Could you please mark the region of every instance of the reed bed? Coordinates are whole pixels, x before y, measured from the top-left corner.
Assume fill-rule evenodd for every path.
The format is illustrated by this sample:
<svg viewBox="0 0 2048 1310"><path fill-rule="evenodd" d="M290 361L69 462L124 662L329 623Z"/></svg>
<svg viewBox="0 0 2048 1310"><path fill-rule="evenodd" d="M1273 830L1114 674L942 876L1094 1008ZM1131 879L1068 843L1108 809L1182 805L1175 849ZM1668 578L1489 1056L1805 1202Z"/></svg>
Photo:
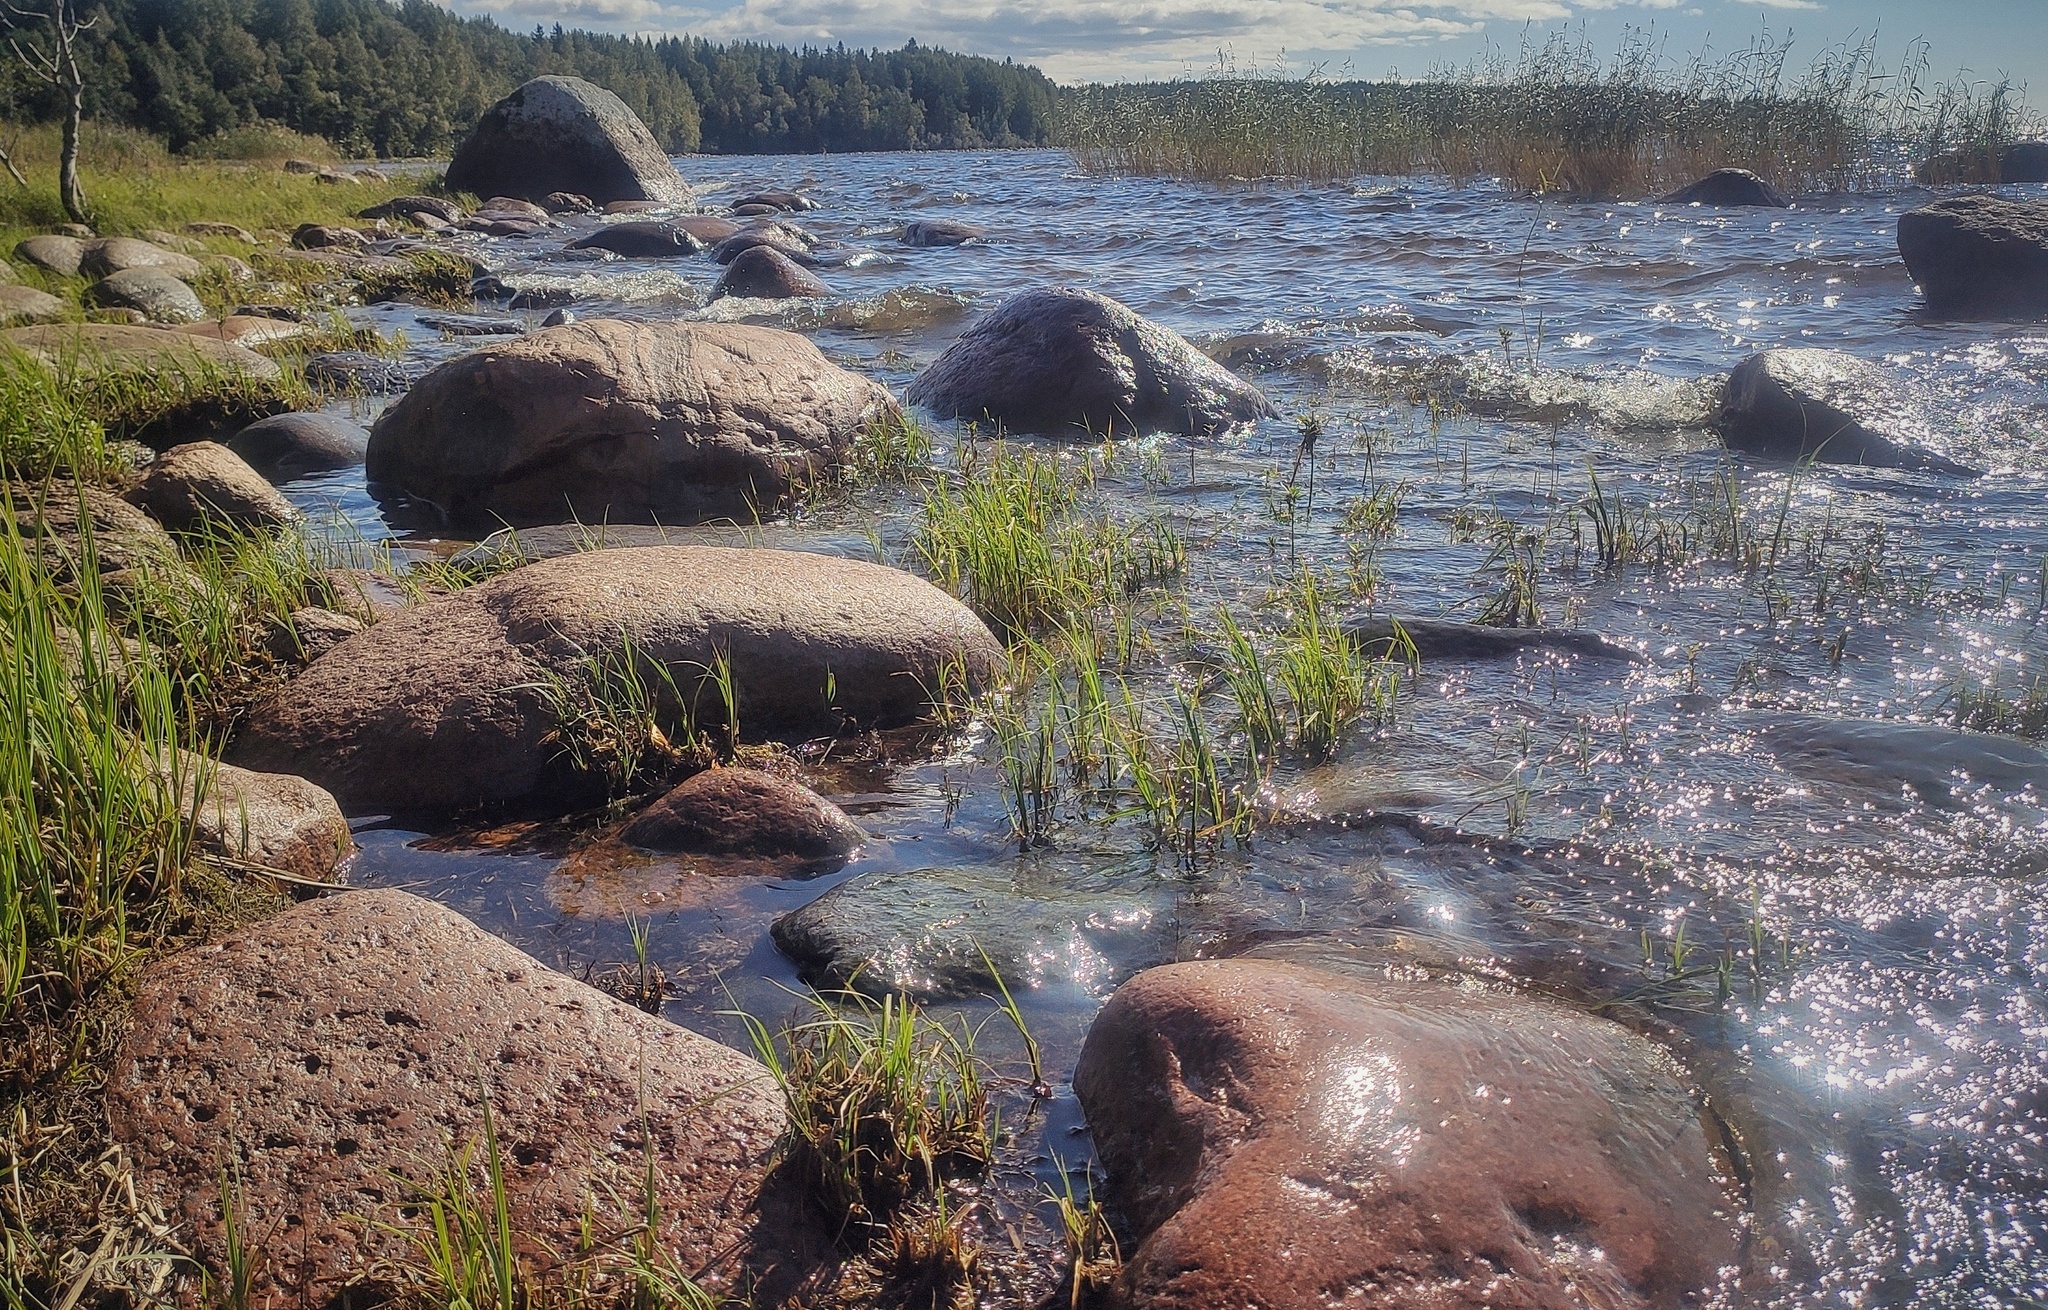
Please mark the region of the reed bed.
<svg viewBox="0 0 2048 1310"><path fill-rule="evenodd" d="M1651 33L1632 31L1612 58L1602 58L1581 34L1558 31L1540 42L1525 41L1517 56L1435 71L1418 81L1336 81L1243 69L1224 61L1204 77L1164 83L1085 87L1066 97L1057 139L1090 172L1163 176L1222 183L1276 179L1327 183L1368 175L1437 174L1461 181L1490 176L1519 191L1607 197L1656 196L1725 165L1749 168L1794 194L1845 191L1900 181L1915 160L1950 160L1948 181L1994 180L1998 147L2041 126L2009 84L1930 80L1924 45L1914 48L1895 70L1880 65L1873 44L1826 49L1801 71L1791 62L1791 43L1766 33L1732 55L1672 61Z"/></svg>

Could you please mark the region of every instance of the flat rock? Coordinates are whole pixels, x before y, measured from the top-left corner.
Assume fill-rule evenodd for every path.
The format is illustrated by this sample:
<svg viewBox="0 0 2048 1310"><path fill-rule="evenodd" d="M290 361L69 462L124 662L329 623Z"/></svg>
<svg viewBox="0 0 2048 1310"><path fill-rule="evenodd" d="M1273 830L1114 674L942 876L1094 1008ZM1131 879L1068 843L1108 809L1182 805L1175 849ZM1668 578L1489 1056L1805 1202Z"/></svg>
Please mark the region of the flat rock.
<svg viewBox="0 0 2048 1310"><path fill-rule="evenodd" d="M1506 628L1442 619L1414 617L1377 617L1346 624L1347 633L1368 647L1369 654L1400 659L1405 653L1404 640L1422 660L1479 660L1514 659L1526 654L1547 652L1635 662L1643 658L1638 652L1591 631L1553 628Z"/></svg>
<svg viewBox="0 0 2048 1310"><path fill-rule="evenodd" d="M784 1124L780 1100L764 1067L728 1048L635 1009L549 969L434 903L397 891L355 891L310 901L211 944L156 961L141 974L133 1024L108 1079L111 1136L128 1149L139 1192L168 1208L216 1272L224 1266L219 1175L229 1161L239 1175L244 1235L264 1235L252 1304L331 1305L353 1277L356 1295L385 1300L381 1265L411 1254L401 1212L446 1164L451 1145L481 1154L485 1094L502 1156L507 1201L522 1260L543 1260L574 1249L587 1214L605 1234L636 1225L644 1180L654 1178L662 1226L655 1242L686 1271L709 1267L712 1286L730 1287L757 1249L771 1256L811 1245L806 1223L765 1184L773 1146Z"/></svg>
<svg viewBox="0 0 2048 1310"><path fill-rule="evenodd" d="M233 314L221 319L204 319L178 327L177 331L202 336L247 348L298 338L309 334L312 330L307 324L268 316Z"/></svg>
<svg viewBox="0 0 2048 1310"><path fill-rule="evenodd" d="M2013 201L1982 193L1948 198L1899 216L1897 237L1900 254L1931 309L1960 316L2012 314L2029 317L2048 314L2048 200Z"/></svg>
<svg viewBox="0 0 2048 1310"><path fill-rule="evenodd" d="M1713 207L1763 207L1790 208L1792 202L1772 184L1749 170L1731 167L1717 170L1686 186L1661 197L1658 203L1680 205L1698 204Z"/></svg>
<svg viewBox="0 0 2048 1310"><path fill-rule="evenodd" d="M1953 476L1978 476L1978 472L1921 445L1935 434L1932 421L1883 367L1841 352L1814 348L1767 349L1743 361L1729 376L1716 423L1729 449L1781 458L1918 470Z"/></svg>
<svg viewBox="0 0 2048 1310"><path fill-rule="evenodd" d="M448 188L488 196L500 194L533 199L558 191L574 192L600 203L626 199L678 203L688 200L688 188L645 126L616 95L581 79L548 75L527 82L486 111L471 134L456 151L445 176Z"/></svg>
<svg viewBox="0 0 2048 1310"><path fill-rule="evenodd" d="M0 330L0 339L74 379L126 373L143 374L167 369L193 371L234 371L259 381L275 381L282 375L277 363L240 346L192 334L119 324L53 324Z"/></svg>
<svg viewBox="0 0 2048 1310"><path fill-rule="evenodd" d="M203 272L203 264L185 253L165 249L150 242L133 238L115 237L87 243L81 255L79 271L88 277L103 278L126 271L155 269L179 279L197 276Z"/></svg>
<svg viewBox="0 0 2048 1310"><path fill-rule="evenodd" d="M1259 390L1200 353L1182 337L1098 293L1065 287L1018 292L977 322L910 384L908 398L943 417L993 421L1012 431L1073 437L1165 431L1193 435L1209 434L1277 413Z"/></svg>
<svg viewBox="0 0 2048 1310"><path fill-rule="evenodd" d="M209 440L175 446L160 455L128 498L173 532L194 532L213 529L275 528L298 522L301 516L270 483L225 445Z"/></svg>
<svg viewBox="0 0 2048 1310"><path fill-rule="evenodd" d="M946 669L961 665L977 683L1002 665L1002 648L972 612L922 579L879 565L789 551L690 546L660 546L585 552L542 561L393 615L326 654L246 718L231 757L244 767L303 775L332 790L352 813L378 808L434 809L529 798L561 767L549 735L556 726L539 688L547 676L582 677L589 655L618 654L629 638L639 659L662 662L685 692L698 688L721 653L733 671L744 733L832 732L843 720L883 724L918 716ZM707 687L699 708L717 703Z"/></svg>
<svg viewBox="0 0 2048 1310"><path fill-rule="evenodd" d="M728 265L708 296L708 301L729 297L772 300L803 298L824 298L831 294L830 289L819 279L779 250L765 246L746 249Z"/></svg>
<svg viewBox="0 0 2048 1310"><path fill-rule="evenodd" d="M258 773L221 763L203 761L185 752L178 788L196 788L204 778L206 787L195 813L194 842L208 854L246 861L309 880L328 881L353 848L349 826L332 795L304 779L287 775Z"/></svg>
<svg viewBox="0 0 2048 1310"><path fill-rule="evenodd" d="M367 475L383 494L401 493L434 507L451 523L499 521L516 526L565 522L694 522L724 517L747 521L783 506L800 487L834 467L868 422L895 409L882 387L831 363L805 337L768 328L716 323L652 323L591 318L488 346L440 365L380 416L371 433Z"/></svg>
<svg viewBox="0 0 2048 1310"><path fill-rule="evenodd" d="M303 367L303 374L309 385L326 391L343 394L382 395L403 391L414 385L425 372L424 365L401 358L388 358L357 351L327 352L311 357Z"/></svg>
<svg viewBox="0 0 2048 1310"><path fill-rule="evenodd" d="M682 225L671 222L624 222L608 224L569 244L568 250L597 249L635 258L671 258L697 254L706 249L705 243Z"/></svg>
<svg viewBox="0 0 2048 1310"><path fill-rule="evenodd" d="M975 225L955 220L941 219L925 219L906 222L898 237L904 244L919 247L951 247L986 238L985 230Z"/></svg>
<svg viewBox="0 0 2048 1310"><path fill-rule="evenodd" d="M1347 974L1283 963L1247 960L1182 963L1144 973L1119 989L1093 1023L1073 1077L1114 1200L1139 1237L1110 1302L1130 1310L1207 1310L1226 1305L1315 1310L1338 1304L1401 1310L1512 1306L1636 1310L1709 1304L1738 1256L1737 1218L1688 1081L1666 1052L1615 1023L1480 983Z"/></svg>
<svg viewBox="0 0 2048 1310"><path fill-rule="evenodd" d="M1178 934L1169 893L1080 892L1023 882L1002 872L967 869L861 873L777 921L770 932L775 944L812 986L823 989L857 989L877 996L900 993L922 1000L955 999L994 991L996 970L1011 991L1062 983L1098 995L1136 971L1175 959Z"/></svg>
<svg viewBox="0 0 2048 1310"><path fill-rule="evenodd" d="M51 322L63 317L65 303L49 293L15 283L0 284L0 328Z"/></svg>
<svg viewBox="0 0 2048 1310"><path fill-rule="evenodd" d="M80 267L88 243L76 237L50 234L29 237L17 244L13 253L16 259L62 277L75 277L80 275Z"/></svg>
<svg viewBox="0 0 2048 1310"><path fill-rule="evenodd" d="M352 466L363 461L369 434L357 424L336 415L317 412L277 414L250 424L227 441L226 446L256 470L275 481L285 481L314 472Z"/></svg>
<svg viewBox="0 0 2048 1310"><path fill-rule="evenodd" d="M83 298L87 304L104 309L131 309L141 313L152 322L176 324L194 323L205 318L205 306L187 284L166 270L149 267L137 267L116 272L86 288Z"/></svg>
<svg viewBox="0 0 2048 1310"><path fill-rule="evenodd" d="M622 840L642 849L663 853L728 856L751 860L791 860L807 871L826 872L845 864L865 842L865 834L841 809L803 786L755 769L722 766L696 774L648 805L619 833Z"/></svg>

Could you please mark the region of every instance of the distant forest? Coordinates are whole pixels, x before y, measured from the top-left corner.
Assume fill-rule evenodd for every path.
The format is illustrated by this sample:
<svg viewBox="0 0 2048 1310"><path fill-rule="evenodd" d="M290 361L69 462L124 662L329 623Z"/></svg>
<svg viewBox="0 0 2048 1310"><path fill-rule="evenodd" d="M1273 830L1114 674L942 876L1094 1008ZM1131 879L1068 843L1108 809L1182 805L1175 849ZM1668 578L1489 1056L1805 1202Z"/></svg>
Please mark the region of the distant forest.
<svg viewBox="0 0 2048 1310"><path fill-rule="evenodd" d="M462 18L423 0L90 0L79 7L101 13L87 37L87 117L148 130L182 151L217 136L271 124L329 140L346 155L391 157L448 154L489 105L528 78L550 73L582 76L619 94L672 153L767 153L1043 145L1050 137L1057 89L1038 69L916 46L890 51L791 49L755 44L718 45L688 37L647 40L563 30L512 33L486 18ZM9 56L0 72L0 116L15 120L52 118L61 110L51 89L32 82Z"/></svg>

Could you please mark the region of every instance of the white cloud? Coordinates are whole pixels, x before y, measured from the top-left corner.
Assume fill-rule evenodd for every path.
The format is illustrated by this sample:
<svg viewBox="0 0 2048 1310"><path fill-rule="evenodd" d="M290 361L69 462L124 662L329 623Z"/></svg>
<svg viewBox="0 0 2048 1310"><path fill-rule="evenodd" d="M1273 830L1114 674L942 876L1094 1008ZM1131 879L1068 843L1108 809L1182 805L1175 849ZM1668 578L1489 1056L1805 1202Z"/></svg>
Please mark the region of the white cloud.
<svg viewBox="0 0 2048 1310"><path fill-rule="evenodd" d="M1806 11L1823 11L1827 6L1814 0L1737 0L1738 3L1751 4L1759 4L1773 9Z"/></svg>

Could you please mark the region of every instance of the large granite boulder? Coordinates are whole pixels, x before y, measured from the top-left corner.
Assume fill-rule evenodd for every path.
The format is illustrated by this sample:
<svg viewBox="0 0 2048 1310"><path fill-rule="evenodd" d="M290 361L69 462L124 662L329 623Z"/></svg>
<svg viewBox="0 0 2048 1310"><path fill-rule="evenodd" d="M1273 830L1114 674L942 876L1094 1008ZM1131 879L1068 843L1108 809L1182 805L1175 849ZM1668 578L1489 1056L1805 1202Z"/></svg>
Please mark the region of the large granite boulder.
<svg viewBox="0 0 2048 1310"><path fill-rule="evenodd" d="M1609 1021L1477 983L1340 973L1288 963L1245 960L1177 964L1145 973L1120 988L1093 1023L1073 1077L1111 1192L1139 1238L1110 1301L1131 1310L1209 1310L1224 1305L1276 1310L1319 1310L1336 1305L1412 1310L1510 1306L1631 1310L1709 1304L1738 1258L1738 1218L1688 1081L1662 1049Z"/></svg>
<svg viewBox="0 0 2048 1310"><path fill-rule="evenodd" d="M162 268L138 267L117 272L87 288L81 298L87 305L104 309L126 309L138 311L152 323L179 324L196 323L206 317L205 307L196 294L185 282Z"/></svg>
<svg viewBox="0 0 2048 1310"><path fill-rule="evenodd" d="M1933 437L1934 423L1881 366L1841 352L1811 347L1766 350L1743 361L1730 375L1717 418L1718 428L1730 449L1782 458L1926 471L1953 476L1978 476L1978 472L1919 444Z"/></svg>
<svg viewBox="0 0 2048 1310"><path fill-rule="evenodd" d="M807 339L793 333L736 324L629 322L595 319L540 331L460 357L436 368L377 420L367 450L367 475L380 491L422 501L456 523L692 522L725 517L748 521L783 506L801 487L835 467L854 438L873 420L894 411L894 403L881 386L830 363Z"/></svg>
<svg viewBox="0 0 2048 1310"><path fill-rule="evenodd" d="M685 546L656 546L586 552L540 561L476 586L405 610L334 648L247 716L230 756L244 767L302 775L330 789L349 810L442 808L534 798L559 768L555 716L543 691L549 681L583 679L592 657L619 659L629 641L639 660L658 662L706 714L720 699L705 677L721 655L733 673L743 734L832 732L846 719L862 724L910 719L927 708L927 691L960 666L978 683L1002 665L1002 649L983 624L954 599L913 575L877 565L798 552Z"/></svg>
<svg viewBox="0 0 2048 1310"><path fill-rule="evenodd" d="M226 1263L221 1175L237 1178L242 1239L260 1244L250 1303L284 1305L380 1304L396 1291L388 1265L412 1254L421 1194L448 1169L452 1150L483 1160L487 1101L520 1259L546 1262L574 1250L589 1221L604 1235L634 1228L651 1177L659 1214L656 1246L715 1287L730 1287L759 1254L795 1260L817 1244L804 1217L767 1180L774 1144L786 1121L773 1082L759 1063L557 973L436 904L400 891L356 891L307 902L217 942L156 961L140 977L132 1026L107 1080L108 1126L133 1163L136 1190L176 1219L218 1278Z"/></svg>
<svg viewBox="0 0 2048 1310"><path fill-rule="evenodd" d="M297 523L302 515L266 479L224 444L201 440L172 447L157 458L128 497L173 532L275 528Z"/></svg>
<svg viewBox="0 0 2048 1310"><path fill-rule="evenodd" d="M1942 313L2038 316L2048 314L2048 200L2013 201L1982 193L1948 198L1900 215L1897 232L1898 250L1931 309Z"/></svg>
<svg viewBox="0 0 2048 1310"><path fill-rule="evenodd" d="M471 134L456 151L445 176L448 187L482 196L505 196L537 201L555 191L572 191L600 203L635 199L678 204L688 199L688 187L642 122L616 95L579 78L546 75L527 82L486 111Z"/></svg>
<svg viewBox="0 0 2048 1310"><path fill-rule="evenodd" d="M912 382L907 397L944 417L993 421L1013 431L1075 437L1165 431L1194 435L1207 434L1275 414L1274 408L1258 389L1204 356L1182 337L1098 293L1074 288L1050 288L1017 293L972 326Z"/></svg>
<svg viewBox="0 0 2048 1310"><path fill-rule="evenodd" d="M906 994L926 1002L993 993L998 979L1013 990L1066 985L1097 996L1136 971L1174 960L1178 937L1172 892L1158 887L1131 892L1103 887L1060 887L994 870L941 869L861 873L775 922L771 933L776 945L811 985L823 989L856 989L877 995Z"/></svg>
<svg viewBox="0 0 2048 1310"><path fill-rule="evenodd" d="M1766 207L1789 208L1792 202L1773 185L1750 170L1731 167L1717 170L1694 182L1660 198L1659 203L1681 205L1697 204L1713 207Z"/></svg>

